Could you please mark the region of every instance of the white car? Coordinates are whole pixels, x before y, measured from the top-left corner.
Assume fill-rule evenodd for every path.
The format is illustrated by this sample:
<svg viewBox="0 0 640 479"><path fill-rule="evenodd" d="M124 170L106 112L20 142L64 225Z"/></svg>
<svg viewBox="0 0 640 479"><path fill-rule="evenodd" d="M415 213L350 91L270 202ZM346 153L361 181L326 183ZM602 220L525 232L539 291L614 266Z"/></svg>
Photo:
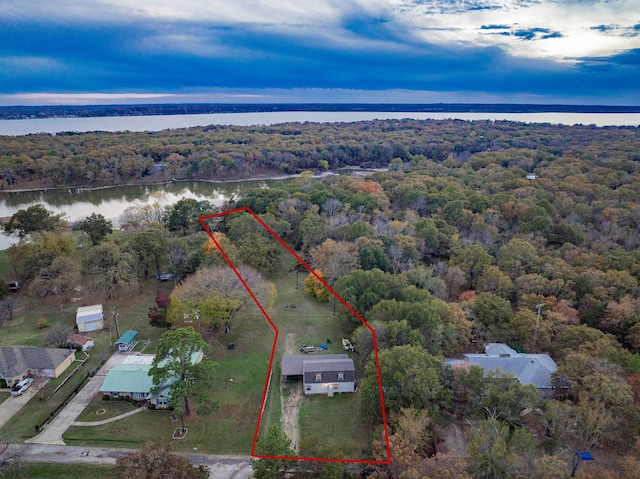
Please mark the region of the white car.
<svg viewBox="0 0 640 479"><path fill-rule="evenodd" d="M19 396L31 386L33 382L33 378L27 378L17 383L11 390L11 395L14 396Z"/></svg>

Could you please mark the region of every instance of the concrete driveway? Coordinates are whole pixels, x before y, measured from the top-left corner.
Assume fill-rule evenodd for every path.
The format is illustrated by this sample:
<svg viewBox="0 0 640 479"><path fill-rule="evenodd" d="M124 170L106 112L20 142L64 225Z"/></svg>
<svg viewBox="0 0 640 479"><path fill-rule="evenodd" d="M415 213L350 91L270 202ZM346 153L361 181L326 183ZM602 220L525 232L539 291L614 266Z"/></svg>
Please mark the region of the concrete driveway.
<svg viewBox="0 0 640 479"><path fill-rule="evenodd" d="M0 406L0 429L11 420L13 416L19 412L23 407L37 392L47 381L37 381L21 395L16 397L9 396Z"/></svg>
<svg viewBox="0 0 640 479"><path fill-rule="evenodd" d="M123 362L126 355L116 352L111 357L98 372L79 392L69 403L45 428L40 434L24 442L27 443L58 445L65 445L62 435L71 425L99 391L109 370Z"/></svg>

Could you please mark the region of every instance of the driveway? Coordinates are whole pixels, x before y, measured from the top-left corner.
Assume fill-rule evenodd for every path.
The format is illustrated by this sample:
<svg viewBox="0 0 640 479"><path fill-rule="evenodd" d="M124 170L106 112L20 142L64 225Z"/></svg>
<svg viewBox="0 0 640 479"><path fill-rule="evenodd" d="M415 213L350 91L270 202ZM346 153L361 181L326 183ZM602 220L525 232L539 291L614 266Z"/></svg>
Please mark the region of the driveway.
<svg viewBox="0 0 640 479"><path fill-rule="evenodd" d="M37 381L21 395L16 397L11 396L4 401L0 406L0 428L10 421L14 415L20 411L23 407L37 392L47 381Z"/></svg>
<svg viewBox="0 0 640 479"><path fill-rule="evenodd" d="M24 442L27 443L58 445L65 445L62 435L71 425L99 391L109 370L123 362L127 355L116 352L111 357L98 372L78 393L69 403L45 428L40 434Z"/></svg>

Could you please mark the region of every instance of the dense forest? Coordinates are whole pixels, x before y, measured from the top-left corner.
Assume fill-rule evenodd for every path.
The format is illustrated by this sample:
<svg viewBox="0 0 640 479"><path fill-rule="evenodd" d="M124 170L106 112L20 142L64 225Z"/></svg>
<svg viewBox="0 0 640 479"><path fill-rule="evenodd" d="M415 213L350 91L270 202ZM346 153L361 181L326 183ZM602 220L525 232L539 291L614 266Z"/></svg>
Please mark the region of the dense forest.
<svg viewBox="0 0 640 479"><path fill-rule="evenodd" d="M336 124L290 124L267 127L212 127L149 133L41 135L0 139L0 163L6 188L37 184L104 184L179 178L223 178L275 171L327 170L347 166L387 167L389 171L363 176L331 176L317 181L308 174L282 187L251 191L232 206L248 206L289 243L376 329L391 437L392 466L371 471L374 477L410 478L519 477L536 479L566 477L575 451L600 451L601 464L579 470L578 478L637 477L640 441L640 128L599 128L592 126L530 125L508 122L419 121L407 120ZM135 294L131 282L167 265L176 282L187 281L200 269L220 261L195 219L211 206L185 199L163 210L151 200L147 206L133 208L122 221L125 232L117 239L98 244L78 274L93 278L103 294ZM545 399L536 388L511 381L482 379L482 371L446 368L441 359L480 349L487 342L505 342L518 351L549 353L558 364L553 395ZM239 216L230 216L216 226L218 238L233 259L268 276L279 267L279 254L262 230ZM43 282L71 250L46 234L39 240L12 248L11 254L25 281ZM360 360L368 375L361 385L372 423L381 422L375 408L375 370L366 331L340 306L338 313L361 350ZM468 457L435 454L438 430L460 419L469 424ZM309 279L306 288L321 301L329 299ZM172 323L165 310L155 310L153 320ZM382 444L373 443L373 451L384 457ZM110 273L128 263L126 274ZM115 278L112 285L104 285L104 277Z"/></svg>
<svg viewBox="0 0 640 479"><path fill-rule="evenodd" d="M406 164L417 165L426 160L448 167L466 166L476 169L493 158L501 166L511 165L528 174L559 159L585 160L600 169L602 161L636 162L640 156L638 128L552 125L548 124L528 125L514 122L387 120L337 124L299 123L255 127L217 126L139 133L92 133L40 134L15 137L0 137L0 181L3 188L87 186L169 181L173 179L213 179L246 178L261 174L282 173L298 173L304 170L333 170L347 166L388 167L395 158ZM618 174L624 172L624 165L620 165Z"/></svg>

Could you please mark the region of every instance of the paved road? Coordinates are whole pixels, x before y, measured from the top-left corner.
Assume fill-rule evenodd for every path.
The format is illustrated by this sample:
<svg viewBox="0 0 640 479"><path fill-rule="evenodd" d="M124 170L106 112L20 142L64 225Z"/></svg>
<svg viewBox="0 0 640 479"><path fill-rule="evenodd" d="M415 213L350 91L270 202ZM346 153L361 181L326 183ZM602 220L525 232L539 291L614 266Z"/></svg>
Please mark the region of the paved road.
<svg viewBox="0 0 640 479"><path fill-rule="evenodd" d="M15 444L10 447L19 453L26 462L65 463L76 463L114 465L117 458L135 451L130 449L85 447L35 444ZM195 465L204 464L210 468L210 479L250 479L252 475L252 469L249 462L250 458L246 456L226 456L195 454L183 454Z"/></svg>
<svg viewBox="0 0 640 479"><path fill-rule="evenodd" d="M123 362L126 355L115 353L111 357L98 372L81 390L57 416L46 426L45 430L38 435L24 442L28 443L37 444L62 445L65 444L62 438L63 433L67 430L91 401L98 392L109 370Z"/></svg>

